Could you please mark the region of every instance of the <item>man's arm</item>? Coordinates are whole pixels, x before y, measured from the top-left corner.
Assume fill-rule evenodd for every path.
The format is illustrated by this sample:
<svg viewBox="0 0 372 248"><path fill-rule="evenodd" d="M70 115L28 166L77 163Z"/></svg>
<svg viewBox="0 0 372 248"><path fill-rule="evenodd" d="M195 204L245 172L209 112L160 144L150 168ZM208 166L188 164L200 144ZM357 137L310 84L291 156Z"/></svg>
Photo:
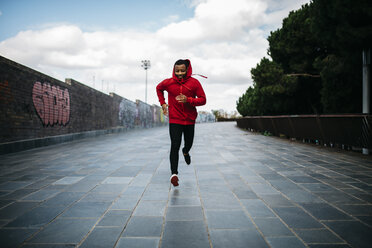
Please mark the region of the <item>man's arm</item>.
<svg viewBox="0 0 372 248"><path fill-rule="evenodd" d="M201 106L206 104L206 97L203 89L200 83L198 81L198 86L196 92L196 98L190 97L187 98L187 103L188 103L193 106Z"/></svg>
<svg viewBox="0 0 372 248"><path fill-rule="evenodd" d="M162 105L166 104L164 96L165 84L163 80L162 82L157 85L156 90L159 101L161 106L164 106Z"/></svg>

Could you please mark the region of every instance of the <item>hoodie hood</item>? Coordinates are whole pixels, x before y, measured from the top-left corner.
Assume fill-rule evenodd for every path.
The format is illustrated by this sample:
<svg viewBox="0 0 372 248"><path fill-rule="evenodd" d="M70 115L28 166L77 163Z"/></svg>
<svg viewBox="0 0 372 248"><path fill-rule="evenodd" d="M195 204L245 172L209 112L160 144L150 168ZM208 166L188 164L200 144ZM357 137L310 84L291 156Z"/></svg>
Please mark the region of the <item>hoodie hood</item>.
<svg viewBox="0 0 372 248"><path fill-rule="evenodd" d="M173 70L172 77L175 81L182 83L189 79L190 78L192 74L192 70L191 61L188 59L184 59L187 60L189 62L189 66L188 66L185 78L179 79L175 74L175 66L173 66Z"/></svg>

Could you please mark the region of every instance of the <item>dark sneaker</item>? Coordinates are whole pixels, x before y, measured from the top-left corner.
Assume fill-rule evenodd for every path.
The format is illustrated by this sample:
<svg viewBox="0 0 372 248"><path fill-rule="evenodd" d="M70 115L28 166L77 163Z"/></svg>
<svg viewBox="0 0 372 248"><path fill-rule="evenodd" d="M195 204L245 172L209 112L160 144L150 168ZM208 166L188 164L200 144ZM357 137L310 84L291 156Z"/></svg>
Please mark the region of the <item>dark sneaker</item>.
<svg viewBox="0 0 372 248"><path fill-rule="evenodd" d="M191 158L188 152L186 155L183 151L183 153L185 161L187 164L188 166L191 162Z"/></svg>
<svg viewBox="0 0 372 248"><path fill-rule="evenodd" d="M174 187L175 185L175 187L179 185L178 183L178 179L179 180L177 175L175 174L173 174L170 179L170 180L173 185Z"/></svg>

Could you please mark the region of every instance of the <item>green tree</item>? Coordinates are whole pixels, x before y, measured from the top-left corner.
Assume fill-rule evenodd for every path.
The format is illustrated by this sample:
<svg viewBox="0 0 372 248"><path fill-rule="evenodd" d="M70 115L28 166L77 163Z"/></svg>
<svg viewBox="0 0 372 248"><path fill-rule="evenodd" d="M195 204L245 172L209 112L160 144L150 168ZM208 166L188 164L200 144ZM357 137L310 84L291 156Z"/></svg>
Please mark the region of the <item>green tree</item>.
<svg viewBox="0 0 372 248"><path fill-rule="evenodd" d="M238 99L237 104L237 111L243 116L258 115L262 115L262 112L260 112L259 99L259 97L257 93L257 88L249 87L243 95Z"/></svg>
<svg viewBox="0 0 372 248"><path fill-rule="evenodd" d="M361 57L363 48L371 48L372 32L372 5L369 0L314 0L309 4L305 4L299 10L293 11L284 19L282 27L270 33L268 54L273 60L263 58L259 64L251 70L254 83L237 101L237 110L243 115L292 114L321 113L355 113L361 111L362 62Z"/></svg>
<svg viewBox="0 0 372 248"><path fill-rule="evenodd" d="M316 66L320 71L322 81L321 100L325 113L361 113L362 79L362 61L361 57L363 48L371 48L372 34L372 5L370 1L366 0L314 0L311 13L312 17L311 26L315 37L321 40L321 45L324 52L324 56L318 58Z"/></svg>
<svg viewBox="0 0 372 248"><path fill-rule="evenodd" d="M306 4L299 10L290 12L287 18L283 19L283 24L281 28L271 33L268 38L269 44L268 54L272 57L274 61L280 65L288 76L297 77L297 88L293 95L295 106L289 113L303 114L322 113L322 107L320 99L320 91L322 86L320 77L319 68L315 67L314 63L318 57L324 56L321 47L321 43L319 39L313 35L311 27L311 17L312 5Z"/></svg>
<svg viewBox="0 0 372 248"><path fill-rule="evenodd" d="M252 78L254 82L253 87L249 87L246 92L237 102L237 109L240 114L244 116L247 115L263 115L286 114L294 109L293 93L295 92L297 85L297 78L285 75L282 68L276 63L264 57L256 67L251 69Z"/></svg>
<svg viewBox="0 0 372 248"><path fill-rule="evenodd" d="M283 19L282 27L275 31L270 33L270 36L268 37L269 45L268 53L274 61L281 65L285 73L292 74L314 74L319 75L319 72L313 65L314 60L321 55L322 51L320 47L320 41L312 34L311 25L311 15L310 17L312 6L305 3L300 10L291 11L287 17Z"/></svg>

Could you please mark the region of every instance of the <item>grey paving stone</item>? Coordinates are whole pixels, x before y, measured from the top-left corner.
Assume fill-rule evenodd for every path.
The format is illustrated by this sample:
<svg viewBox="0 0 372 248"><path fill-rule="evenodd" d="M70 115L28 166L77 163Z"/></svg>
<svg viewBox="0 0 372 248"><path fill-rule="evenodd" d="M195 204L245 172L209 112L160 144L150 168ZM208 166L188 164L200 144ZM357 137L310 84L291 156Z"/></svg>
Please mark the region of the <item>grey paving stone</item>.
<svg viewBox="0 0 372 248"><path fill-rule="evenodd" d="M205 212L207 220L208 226L208 227L212 229L253 229L255 228L253 224L249 218L247 217L243 211L224 211L208 210Z"/></svg>
<svg viewBox="0 0 372 248"><path fill-rule="evenodd" d="M200 198L198 197L190 197L186 198L176 197L171 197L169 201L169 205L172 206L199 206L201 205Z"/></svg>
<svg viewBox="0 0 372 248"><path fill-rule="evenodd" d="M107 210L111 203L103 202L93 202L95 203L89 202L79 202L75 204L74 204L61 215L63 217L90 218L100 217L103 213Z"/></svg>
<svg viewBox="0 0 372 248"><path fill-rule="evenodd" d="M116 247L117 248L158 248L159 244L159 238L137 238L127 237L123 237L122 239L121 237Z"/></svg>
<svg viewBox="0 0 372 248"><path fill-rule="evenodd" d="M39 206L27 212L26 213L7 224L6 227L19 227L34 228L38 228L43 226L51 221L61 213L66 208L63 206L59 206L47 207Z"/></svg>
<svg viewBox="0 0 372 248"><path fill-rule="evenodd" d="M2 198L9 194L13 192L14 191L0 191L0 199L4 199Z"/></svg>
<svg viewBox="0 0 372 248"><path fill-rule="evenodd" d="M38 191L34 193L33 193L22 199L22 200L29 201L45 201L45 200L54 196L61 192L60 190L52 190L42 189Z"/></svg>
<svg viewBox="0 0 372 248"><path fill-rule="evenodd" d="M20 177L13 181L25 181L33 183L34 182L38 181L38 180L46 178L49 175L47 174L41 174L43 173L39 171L37 172L29 172L32 173L32 174L25 175L21 177ZM37 173L38 174L33 174L35 173Z"/></svg>
<svg viewBox="0 0 372 248"><path fill-rule="evenodd" d="M0 233L1 247L6 248L12 248L17 247L23 243L26 239L32 236L32 234L36 233L39 229L0 229Z"/></svg>
<svg viewBox="0 0 372 248"><path fill-rule="evenodd" d="M207 234L206 227L203 221L166 221L164 231L164 235L161 244L161 248L172 248L176 247L181 248L208 248L210 247Z"/></svg>
<svg viewBox="0 0 372 248"><path fill-rule="evenodd" d="M228 216L231 220L223 223L217 213L243 212L252 216L257 226L274 247L304 247L296 236L276 236L289 234L287 224L292 228L302 225L297 230L305 237L323 239L318 242L330 242L330 236L313 235L316 231L324 230L324 224L334 223L339 229L351 222L360 229L362 234L349 234L361 238L372 226L372 218L368 207L372 200L372 169L370 159L295 144L284 140L253 134L237 128L235 123L198 124L192 153L193 163L189 168L180 157L180 187L174 189L169 182L169 136L167 128L152 129L126 133L122 135L113 135L55 146L29 152L0 156L0 230L4 230L5 225L21 220L33 208L52 207L66 207L70 217L61 216L45 226L45 230L62 220L79 220L72 228L88 230L80 237L85 238L95 223L100 228L112 227L125 228L127 215L136 209L138 214L151 215L157 212L159 220L156 236L149 236L150 231L142 237L122 237L117 244L135 245L154 248L165 239L161 235L162 228L170 235L162 221L172 222L179 235L184 233L184 225L195 220L201 222L201 240L206 240L205 247L210 247L202 210L215 214L212 218L223 228L239 223L239 218ZM246 244L244 235L238 232L245 231L259 232L254 228L240 229L209 229L211 234L220 232L222 236L210 235L214 247L216 238L232 241L227 248ZM348 244L336 243L308 243L309 247L359 247L357 241L349 237L345 230L341 239L346 240ZM65 247L77 245L62 232L67 243L27 243L25 247ZM167 214L161 206L149 207L149 202L164 202L165 207L168 201ZM132 218L150 218L143 223L142 229L150 225L152 217L132 215ZM84 229L84 223L79 221L94 220L91 228ZM34 197L30 206L24 205L23 197ZM54 215L47 211L40 219L46 221ZM110 203L114 200L113 204L103 207L96 203ZM124 216L113 209L124 210ZM47 195L53 191L58 191L58 195ZM38 223L30 218L27 223ZM193 206L195 200L199 200L197 205Z"/></svg>
<svg viewBox="0 0 372 248"><path fill-rule="evenodd" d="M232 191L226 186L228 185L199 185L200 192L203 197L208 196L213 196L218 195L216 196L222 195L228 197L234 197Z"/></svg>
<svg viewBox="0 0 372 248"><path fill-rule="evenodd" d="M217 195L213 196L202 196L201 200L202 200L205 209L229 209L227 210L234 209L242 209L241 205L240 204L236 198L231 195L231 196L222 195L220 196Z"/></svg>
<svg viewBox="0 0 372 248"><path fill-rule="evenodd" d="M370 194L365 193L361 193L357 192L359 193L352 193L352 197L353 196L357 198L366 202L367 203L372 204L372 196L371 192Z"/></svg>
<svg viewBox="0 0 372 248"><path fill-rule="evenodd" d="M272 210L267 207L262 200L258 199L248 199L250 200L243 199L241 201L251 217L276 217Z"/></svg>
<svg viewBox="0 0 372 248"><path fill-rule="evenodd" d="M108 177L101 183L104 184L130 184L130 183L133 179L133 177Z"/></svg>
<svg viewBox="0 0 372 248"><path fill-rule="evenodd" d="M141 167L137 166L124 166L122 167L111 174L111 176L128 177L134 177L141 171Z"/></svg>
<svg viewBox="0 0 372 248"><path fill-rule="evenodd" d="M280 208L273 208L273 209L279 216L289 227L294 228L301 228L305 229L318 228L322 228L323 226L315 219L309 215L301 209L297 207L282 207Z"/></svg>
<svg viewBox="0 0 372 248"><path fill-rule="evenodd" d="M68 219L58 218L57 220L50 224L34 236L28 243L42 243L55 244L62 243L75 244L79 243L94 225L98 219Z"/></svg>
<svg viewBox="0 0 372 248"><path fill-rule="evenodd" d="M340 205L338 204L337 206L347 213L353 216L372 216L372 206L371 204L365 205Z"/></svg>
<svg viewBox="0 0 372 248"><path fill-rule="evenodd" d="M84 193L80 192L62 192L57 195L49 199L43 203L42 202L42 206L46 206L44 207L51 206L66 206L66 207L77 201L83 197Z"/></svg>
<svg viewBox="0 0 372 248"><path fill-rule="evenodd" d="M247 190L235 189L237 190L233 190L233 191L238 198L241 199L258 199L258 196L251 190Z"/></svg>
<svg viewBox="0 0 372 248"><path fill-rule="evenodd" d="M65 185L69 185L74 184L78 182L84 178L85 177L81 177L75 176L73 177L65 177L54 182L53 185L59 185L57 184Z"/></svg>
<svg viewBox="0 0 372 248"><path fill-rule="evenodd" d="M268 239L267 237L268 243L269 243L271 248L304 248L306 247L298 238L294 237L269 237Z"/></svg>
<svg viewBox="0 0 372 248"><path fill-rule="evenodd" d="M302 240L306 243L314 243L319 244L323 243L327 244L338 243L343 243L345 242L328 230L324 228L325 229L303 230L294 230Z"/></svg>
<svg viewBox="0 0 372 248"><path fill-rule="evenodd" d="M23 214L39 204L38 202L15 202L1 209L0 210L0 219L13 219Z"/></svg>
<svg viewBox="0 0 372 248"><path fill-rule="evenodd" d="M268 245L262 237L257 230L249 229L251 230L236 230L212 229L210 232L212 243L214 248L223 248L227 247L236 248L244 248L248 247L263 248L269 247Z"/></svg>
<svg viewBox="0 0 372 248"><path fill-rule="evenodd" d="M278 191L271 186L267 184L252 184L250 186L253 192L257 194L258 195L270 194L274 194L279 193Z"/></svg>
<svg viewBox="0 0 372 248"><path fill-rule="evenodd" d="M69 192L87 192L91 190L97 186L98 184L98 182L94 181L87 181L81 180L81 181L72 185L67 187L64 191Z"/></svg>
<svg viewBox="0 0 372 248"><path fill-rule="evenodd" d="M372 227L372 216L358 216L357 219L361 220L363 222L371 227Z"/></svg>
<svg viewBox="0 0 372 248"><path fill-rule="evenodd" d="M280 194L268 194L266 195L262 195L261 197L265 202L265 203L271 207L286 207L293 206L294 204L286 198Z"/></svg>
<svg viewBox="0 0 372 248"><path fill-rule="evenodd" d="M283 179L283 176L278 174L279 173L273 172L269 173L260 173L258 174L266 180L278 180Z"/></svg>
<svg viewBox="0 0 372 248"><path fill-rule="evenodd" d="M173 197L179 197L183 198L198 197L199 195L199 193L196 187L190 188L181 187L179 188L173 188L170 193L170 196Z"/></svg>
<svg viewBox="0 0 372 248"><path fill-rule="evenodd" d="M132 212L133 211L125 210L111 210L107 212L97 225L98 226L118 226L123 227L128 220Z"/></svg>
<svg viewBox="0 0 372 248"><path fill-rule="evenodd" d="M0 220L0 228L6 225L9 221L7 220Z"/></svg>
<svg viewBox="0 0 372 248"><path fill-rule="evenodd" d="M166 221L182 221L199 220L204 220L203 211L201 207L202 206L179 206L175 207L169 206L167 209L166 217Z"/></svg>
<svg viewBox="0 0 372 248"><path fill-rule="evenodd" d="M321 203L325 201L323 200L317 196L304 190L294 190L292 191L288 191L284 193L290 200L296 203Z"/></svg>
<svg viewBox="0 0 372 248"><path fill-rule="evenodd" d="M5 200L19 200L29 195L37 190L38 189L26 189L25 188L17 190L5 195L0 197L0 199Z"/></svg>
<svg viewBox="0 0 372 248"><path fill-rule="evenodd" d="M145 187L137 186L130 186L126 188L125 189L124 191L120 196L123 198L137 197L139 199L141 197L145 190ZM169 185L169 183L167 180L167 184Z"/></svg>
<svg viewBox="0 0 372 248"><path fill-rule="evenodd" d="M241 175L244 180L247 184L254 184L258 183L262 184L262 183L266 182L263 178L256 175L252 175L249 173L245 174L245 175L243 174Z"/></svg>
<svg viewBox="0 0 372 248"><path fill-rule="evenodd" d="M73 244L26 244L21 247L32 248L72 248L77 246Z"/></svg>
<svg viewBox="0 0 372 248"><path fill-rule="evenodd" d="M149 167L147 168L145 168L135 177L133 179L130 183L130 185L135 186L145 186L150 182L154 172L155 169L156 171L156 167L151 168Z"/></svg>
<svg viewBox="0 0 372 248"><path fill-rule="evenodd" d="M141 216L133 216L129 221L122 235L124 237L159 237L161 236L163 221L163 217Z"/></svg>
<svg viewBox="0 0 372 248"><path fill-rule="evenodd" d="M117 193L109 193L105 192L101 193L100 192L98 193L89 193L79 200L79 202L107 202L111 203L117 198L119 194Z"/></svg>
<svg viewBox="0 0 372 248"><path fill-rule="evenodd" d="M139 199L138 197L120 197L115 201L111 207L112 210L132 210L137 206Z"/></svg>
<svg viewBox="0 0 372 248"><path fill-rule="evenodd" d="M280 218L254 218L254 221L265 237L285 236L293 236L293 233L278 219Z"/></svg>
<svg viewBox="0 0 372 248"><path fill-rule="evenodd" d="M118 193L118 194L122 192L127 186L127 184L101 184L97 186L90 192L95 193L99 193L97 192L104 193Z"/></svg>
<svg viewBox="0 0 372 248"><path fill-rule="evenodd" d="M169 196L169 191L161 190L151 190L147 189L142 198L143 200L156 201L167 201Z"/></svg>
<svg viewBox="0 0 372 248"><path fill-rule="evenodd" d="M355 221L332 221L328 222L323 222L331 229L343 239L347 241L352 247L358 247L365 248L370 247L370 246L372 242L372 236L370 235L372 232L372 228L359 222Z"/></svg>
<svg viewBox="0 0 372 248"><path fill-rule="evenodd" d="M302 189L299 185L292 182L288 180L272 180L274 181L270 181L270 184L277 190L284 193L287 192L291 191L302 190ZM279 192L275 192L273 193L277 193Z"/></svg>
<svg viewBox="0 0 372 248"><path fill-rule="evenodd" d="M350 248L352 247L346 244L309 244L309 248Z"/></svg>
<svg viewBox="0 0 372 248"><path fill-rule="evenodd" d="M11 181L9 182L5 182L1 184L0 185L0 190L8 190L12 191L20 189L25 187L31 184L31 182L21 182L15 181Z"/></svg>
<svg viewBox="0 0 372 248"><path fill-rule="evenodd" d="M308 212L316 218L320 220L350 220L351 218L350 216L342 212L337 209L326 203L310 203L308 204L301 204Z"/></svg>
<svg viewBox="0 0 372 248"><path fill-rule="evenodd" d="M84 241L80 247L83 248L90 248L95 247L99 248L100 247L105 248L110 247L114 247L114 246L116 242L119 237L122 230L122 227L97 227L93 229L93 230L89 235Z"/></svg>
<svg viewBox="0 0 372 248"><path fill-rule="evenodd" d="M319 183L319 181L309 176L288 176L289 179L296 183Z"/></svg>
<svg viewBox="0 0 372 248"><path fill-rule="evenodd" d="M299 184L303 187L312 192L334 192L335 190L334 188L325 184L321 183L302 183L304 184Z"/></svg>
<svg viewBox="0 0 372 248"><path fill-rule="evenodd" d="M345 193L339 192L333 192L332 194L326 193L314 193L324 199L326 201L330 203L337 204L363 204L364 202L352 196Z"/></svg>
<svg viewBox="0 0 372 248"><path fill-rule="evenodd" d="M164 216L167 203L166 201L147 201L141 200L135 210L133 214L133 215L138 216Z"/></svg>

